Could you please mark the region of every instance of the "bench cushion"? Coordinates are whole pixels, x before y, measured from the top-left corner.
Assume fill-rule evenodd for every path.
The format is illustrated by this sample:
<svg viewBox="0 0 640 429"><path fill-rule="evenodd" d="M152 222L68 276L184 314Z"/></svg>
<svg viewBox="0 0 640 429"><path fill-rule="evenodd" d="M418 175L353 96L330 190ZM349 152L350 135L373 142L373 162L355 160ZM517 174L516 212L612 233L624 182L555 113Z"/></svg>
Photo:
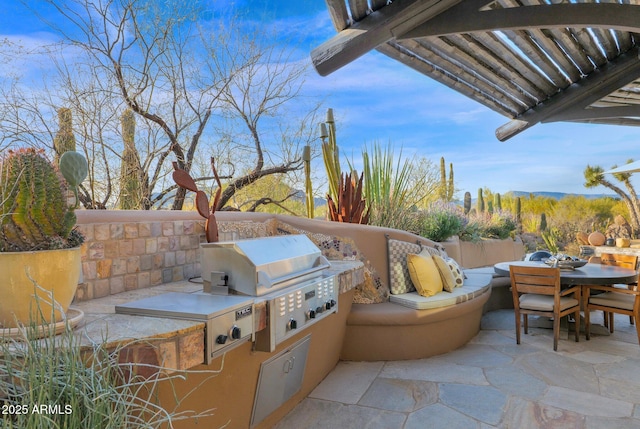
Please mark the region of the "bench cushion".
<svg viewBox="0 0 640 429"><path fill-rule="evenodd" d="M390 301L403 306L418 310L431 309L445 307L470 300L485 293L490 291L492 276L488 274L478 274L480 273L467 276L464 285L454 289L452 293L444 291L430 297L425 297L420 295L416 292L411 292L402 294L390 295Z"/></svg>

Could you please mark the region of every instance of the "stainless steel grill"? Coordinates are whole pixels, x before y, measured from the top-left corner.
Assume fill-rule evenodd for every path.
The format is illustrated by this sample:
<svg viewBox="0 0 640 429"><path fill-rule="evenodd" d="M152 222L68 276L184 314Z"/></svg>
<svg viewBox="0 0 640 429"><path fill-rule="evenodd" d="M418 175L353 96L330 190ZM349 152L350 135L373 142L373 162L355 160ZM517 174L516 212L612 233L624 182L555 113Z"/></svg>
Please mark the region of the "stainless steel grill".
<svg viewBox="0 0 640 429"><path fill-rule="evenodd" d="M276 345L310 325L338 310L338 295L336 276L325 274L330 264L313 242L305 235L288 235L245 240L202 244L202 272L205 290L225 286L237 294L242 294L261 298L266 301L268 311L267 328L256 333L256 349L262 351L273 351Z"/></svg>
<svg viewBox="0 0 640 429"><path fill-rule="evenodd" d="M261 296L287 287L321 275L322 271L330 267L329 263L309 238L304 235L288 235L236 241L232 242L219 242L202 244L202 276L206 288L210 285L220 285L219 278L226 276L227 286L238 293L253 296Z"/></svg>

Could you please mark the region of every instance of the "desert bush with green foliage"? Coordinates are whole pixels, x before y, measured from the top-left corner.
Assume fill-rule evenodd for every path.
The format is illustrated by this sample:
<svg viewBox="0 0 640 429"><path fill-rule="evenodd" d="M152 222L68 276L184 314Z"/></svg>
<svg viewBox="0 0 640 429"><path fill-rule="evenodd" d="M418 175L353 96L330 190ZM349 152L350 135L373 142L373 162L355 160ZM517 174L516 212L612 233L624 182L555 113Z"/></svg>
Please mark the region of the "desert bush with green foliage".
<svg viewBox="0 0 640 429"><path fill-rule="evenodd" d="M153 399L160 381L171 382L175 379L183 379L184 375L175 373L168 375L159 367L146 367L155 371L155 375L143 377L135 374L131 364L119 362L120 347L110 351L101 343L82 349L79 340L70 327L58 336L53 328L44 324L44 334L40 330L40 325L35 323L30 326L18 329L16 336L0 335L0 406L4 411L0 416L0 429L29 429L52 428L77 429L110 429L172 427L172 422L185 419L212 415L213 409L198 414L191 412L174 413L158 405ZM176 398L177 405L186 398ZM219 371L209 371L214 377Z"/></svg>
<svg viewBox="0 0 640 429"><path fill-rule="evenodd" d="M459 234L461 240L468 241L477 241L484 238L499 239L505 239L513 236L517 228L517 226L514 215L507 211L495 211L492 213L480 213L474 212L470 214L464 227Z"/></svg>
<svg viewBox="0 0 640 429"><path fill-rule="evenodd" d="M441 242L454 235L459 235L465 226L467 221L462 208L454 204L439 201L434 203L427 209L416 213L418 228L417 234L421 236L437 242Z"/></svg>
<svg viewBox="0 0 640 429"><path fill-rule="evenodd" d="M505 239L513 236L517 227L514 216L510 212L501 211L478 213L474 211L465 216L463 207L455 204L438 201L430 205L428 209L418 211L413 215L418 228L412 232L434 241L442 242L448 238L457 235L462 241L478 241L482 239Z"/></svg>

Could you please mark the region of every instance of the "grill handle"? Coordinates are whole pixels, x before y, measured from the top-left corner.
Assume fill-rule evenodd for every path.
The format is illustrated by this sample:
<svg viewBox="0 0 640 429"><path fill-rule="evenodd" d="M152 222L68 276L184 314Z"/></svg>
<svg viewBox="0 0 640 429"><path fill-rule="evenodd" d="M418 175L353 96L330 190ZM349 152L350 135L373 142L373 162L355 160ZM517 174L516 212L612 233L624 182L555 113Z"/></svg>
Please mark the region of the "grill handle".
<svg viewBox="0 0 640 429"><path fill-rule="evenodd" d="M330 262L321 254L316 260L313 267L305 270L299 271L272 279L266 271L259 270L257 273L258 284L268 289L277 284L282 285L293 282L305 277L309 277L314 273L330 268Z"/></svg>

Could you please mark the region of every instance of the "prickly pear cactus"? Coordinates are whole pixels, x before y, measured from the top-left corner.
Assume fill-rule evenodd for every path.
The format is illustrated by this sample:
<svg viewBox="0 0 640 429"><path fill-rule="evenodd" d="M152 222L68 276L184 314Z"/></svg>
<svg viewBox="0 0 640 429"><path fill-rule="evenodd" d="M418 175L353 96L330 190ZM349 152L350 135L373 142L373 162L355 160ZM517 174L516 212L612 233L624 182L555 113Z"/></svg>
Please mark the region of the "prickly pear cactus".
<svg viewBox="0 0 640 429"><path fill-rule="evenodd" d="M63 179L54 167L44 156L42 151L30 148L9 151L0 160L0 251L26 251L73 247L82 243L82 236L74 230L76 219L73 208L68 207L65 195L66 185Z"/></svg>
<svg viewBox="0 0 640 429"><path fill-rule="evenodd" d="M74 208L78 208L78 193L77 191L78 187L87 176L88 172L88 164L86 158L78 152L72 151L66 151L61 157L59 163L59 168L61 172L74 194L76 202Z"/></svg>

